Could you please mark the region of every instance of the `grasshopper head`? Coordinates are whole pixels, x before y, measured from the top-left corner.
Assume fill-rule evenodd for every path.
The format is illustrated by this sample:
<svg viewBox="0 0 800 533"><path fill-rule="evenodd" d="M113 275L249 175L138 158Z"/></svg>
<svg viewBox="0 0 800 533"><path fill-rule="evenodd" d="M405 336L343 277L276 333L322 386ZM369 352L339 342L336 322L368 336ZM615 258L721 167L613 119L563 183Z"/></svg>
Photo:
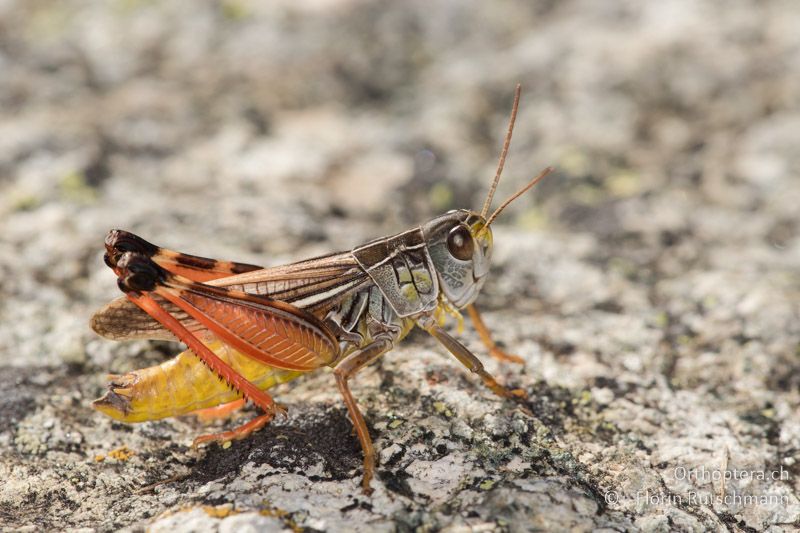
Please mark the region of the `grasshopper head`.
<svg viewBox="0 0 800 533"><path fill-rule="evenodd" d="M505 201L489 216L489 210L502 172L509 147L519 103L521 89L519 83L515 90L514 102L506 136L494 178L480 214L467 210L451 211L432 220L423 226L426 242L433 261L444 296L458 308L463 308L474 301L482 287L489 269L492 250L492 239L491 224L508 205L531 188L554 169L548 167L524 187Z"/></svg>
<svg viewBox="0 0 800 533"><path fill-rule="evenodd" d="M548 167L524 187L508 199L487 218L489 206L497 182L496 178L482 212L478 214L469 210L461 210L451 211L432 220L422 226L427 246L438 275L439 282L445 297L457 308L463 308L474 301L481 289L489 270L493 244L492 232L490 226L500 213L513 201L554 170Z"/></svg>
<svg viewBox="0 0 800 533"><path fill-rule="evenodd" d="M427 246L437 272L440 286L448 300L458 308L463 308L474 301L482 287L489 270L492 248L492 233L484 217L468 210L451 211L428 222L423 227Z"/></svg>
<svg viewBox="0 0 800 533"><path fill-rule="evenodd" d="M527 191L552 171L552 167L547 168L504 202L489 216L489 209L506 160L519 104L520 87L518 84L514 94L514 105L508 125L508 131L493 180L480 214L464 209L449 212L434 219L422 226L426 243L435 267L443 293L452 304L459 308L466 307L474 301L483 286L492 256L492 223L508 205Z"/></svg>

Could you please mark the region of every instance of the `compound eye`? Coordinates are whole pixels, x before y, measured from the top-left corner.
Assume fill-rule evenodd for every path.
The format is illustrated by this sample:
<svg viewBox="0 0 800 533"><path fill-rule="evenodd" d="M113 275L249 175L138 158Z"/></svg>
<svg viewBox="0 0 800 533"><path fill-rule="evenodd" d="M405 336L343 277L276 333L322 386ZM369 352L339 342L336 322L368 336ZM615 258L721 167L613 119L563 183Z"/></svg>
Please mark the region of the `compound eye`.
<svg viewBox="0 0 800 533"><path fill-rule="evenodd" d="M447 240L447 246L451 255L460 260L467 261L472 259L474 250L474 243L470 230L461 224L450 231Z"/></svg>

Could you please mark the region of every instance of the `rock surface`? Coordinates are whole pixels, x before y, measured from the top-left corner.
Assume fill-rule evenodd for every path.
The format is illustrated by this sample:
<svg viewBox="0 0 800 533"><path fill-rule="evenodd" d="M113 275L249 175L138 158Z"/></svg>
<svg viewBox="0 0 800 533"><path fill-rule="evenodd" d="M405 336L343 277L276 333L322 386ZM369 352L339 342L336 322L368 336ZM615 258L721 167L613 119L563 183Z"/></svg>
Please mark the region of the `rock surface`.
<svg viewBox="0 0 800 533"><path fill-rule="evenodd" d="M209 1L26 2L0 1L0 525L8 530L70 529L180 531L391 530L504 531L544 530L779 531L800 528L800 371L800 105L800 11L792 1L549 2ZM502 381L527 390L532 416L490 394L424 335L414 335L354 381L353 389L370 423L380 461L372 498L359 493L361 454L329 372L322 371L275 390L290 415L244 442L194 451L187 445L208 428L188 417L129 426L111 421L88 407L104 391L106 376L154 364L178 351L170 343L115 343L97 338L86 325L91 312L119 293L102 260L102 240L108 228L126 228L164 246L202 255L273 265L340 249L404 229L448 208L480 206L493 173L516 81L526 89L499 199L508 195L535 171L551 163L559 172L509 209L496 225L494 271L478 302L497 338L526 362L521 366L484 362ZM482 355L477 335L468 326L460 338Z"/></svg>

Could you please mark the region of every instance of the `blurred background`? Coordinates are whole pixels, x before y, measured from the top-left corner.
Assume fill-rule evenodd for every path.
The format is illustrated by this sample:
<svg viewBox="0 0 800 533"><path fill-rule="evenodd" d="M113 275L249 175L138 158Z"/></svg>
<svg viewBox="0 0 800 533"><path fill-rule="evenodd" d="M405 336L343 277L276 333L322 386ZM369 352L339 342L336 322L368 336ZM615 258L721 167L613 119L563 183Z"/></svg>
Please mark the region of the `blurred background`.
<svg viewBox="0 0 800 533"><path fill-rule="evenodd" d="M93 310L118 294L112 273L102 264L103 238L110 228L126 228L157 244L200 255L274 265L354 245L408 228L448 209L481 207L498 159L516 83L523 85L522 101L509 157L495 205L549 164L558 170L501 217L495 239L498 265L481 301L490 313L507 312L527 320L516 327L516 339L537 338L533 356L545 381L578 390L606 376L731 400L725 406L792 419L799 404L800 264L800 8L793 0L542 1L390 1L342 0L244 1L1 1L0 6L0 364L16 367L77 369L90 376L142 366L143 360L95 336L86 325ZM800 434L795 424L779 447L791 456Z"/></svg>

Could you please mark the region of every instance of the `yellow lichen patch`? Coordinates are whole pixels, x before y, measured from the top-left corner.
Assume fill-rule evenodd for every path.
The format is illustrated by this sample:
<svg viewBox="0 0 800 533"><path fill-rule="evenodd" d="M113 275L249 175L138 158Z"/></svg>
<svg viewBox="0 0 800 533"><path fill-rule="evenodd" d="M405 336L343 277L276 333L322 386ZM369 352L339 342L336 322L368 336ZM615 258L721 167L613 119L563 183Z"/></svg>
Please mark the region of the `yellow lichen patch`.
<svg viewBox="0 0 800 533"><path fill-rule="evenodd" d="M206 513L209 517L217 519L223 519L229 516L241 513L243 511L235 510L233 508L233 504L225 504L217 506L200 506L200 507L190 504L183 504L176 508L166 510L157 516L153 522L157 522L169 517L180 514L189 513L198 509L199 509Z"/></svg>
<svg viewBox="0 0 800 533"><path fill-rule="evenodd" d="M222 3L222 13L225 18L231 21L240 21L249 18L251 14L249 7L244 2L229 0Z"/></svg>
<svg viewBox="0 0 800 533"><path fill-rule="evenodd" d="M293 520L292 520L289 512L278 508L265 508L259 511L259 514L263 516L276 518L282 521L286 527L293 531L298 533L304 530Z"/></svg>
<svg viewBox="0 0 800 533"><path fill-rule="evenodd" d="M266 517L272 517L282 519L289 514L287 511L277 508L269 508L265 509L259 510L259 514Z"/></svg>
<svg viewBox="0 0 800 533"><path fill-rule="evenodd" d="M582 150L577 147L572 147L568 149L559 157L557 167L566 173L575 176L585 175L590 171L592 163L584 150Z"/></svg>
<svg viewBox="0 0 800 533"><path fill-rule="evenodd" d="M122 462L128 461L136 453L124 445L111 451L107 455L107 457Z"/></svg>
<svg viewBox="0 0 800 533"><path fill-rule="evenodd" d="M42 199L33 193L17 188L12 188L11 191L4 194L5 204L13 211L29 211L34 209L42 203Z"/></svg>
<svg viewBox="0 0 800 533"><path fill-rule="evenodd" d="M453 190L444 182L439 182L430 189L429 197L432 208L438 211L444 211L452 205L453 201Z"/></svg>
<svg viewBox="0 0 800 533"><path fill-rule="evenodd" d="M607 188L615 197L630 197L640 192L642 188L642 184L640 176L634 172L625 170L621 170L609 176L605 183Z"/></svg>
<svg viewBox="0 0 800 533"><path fill-rule="evenodd" d="M239 511L234 510L232 504L222 504L224 505L212 506L203 506L202 509L209 517L222 519L235 514L239 514Z"/></svg>
<svg viewBox="0 0 800 533"><path fill-rule="evenodd" d="M531 208L524 211L517 219L517 224L520 228L528 230L539 230L545 228L547 225L548 219L546 214L542 209L536 208Z"/></svg>
<svg viewBox="0 0 800 533"><path fill-rule="evenodd" d="M443 402L438 401L433 403L433 407L436 413L440 414L448 418L452 418L454 415L447 405L447 404Z"/></svg>
<svg viewBox="0 0 800 533"><path fill-rule="evenodd" d="M99 463L104 461L105 459L105 455L103 454L97 454L94 458L95 462L97 462Z"/></svg>
<svg viewBox="0 0 800 533"><path fill-rule="evenodd" d="M78 172L70 172L62 177L59 184L61 194L65 199L80 203L91 203L97 199L97 192L89 185L85 175Z"/></svg>
<svg viewBox="0 0 800 533"><path fill-rule="evenodd" d="M495 486L496 482L495 480L489 479L485 479L487 480L483 480L479 485L479 488L484 491L486 491L490 490Z"/></svg>
<svg viewBox="0 0 800 533"><path fill-rule="evenodd" d="M576 403L580 404L581 405L587 405L591 403L592 399L592 395L590 391L586 390L585 390L580 393L580 394L578 398L576 398Z"/></svg>
<svg viewBox="0 0 800 533"><path fill-rule="evenodd" d="M402 419L394 419L389 422L387 426L390 429L395 429L399 427L404 424L405 421Z"/></svg>

